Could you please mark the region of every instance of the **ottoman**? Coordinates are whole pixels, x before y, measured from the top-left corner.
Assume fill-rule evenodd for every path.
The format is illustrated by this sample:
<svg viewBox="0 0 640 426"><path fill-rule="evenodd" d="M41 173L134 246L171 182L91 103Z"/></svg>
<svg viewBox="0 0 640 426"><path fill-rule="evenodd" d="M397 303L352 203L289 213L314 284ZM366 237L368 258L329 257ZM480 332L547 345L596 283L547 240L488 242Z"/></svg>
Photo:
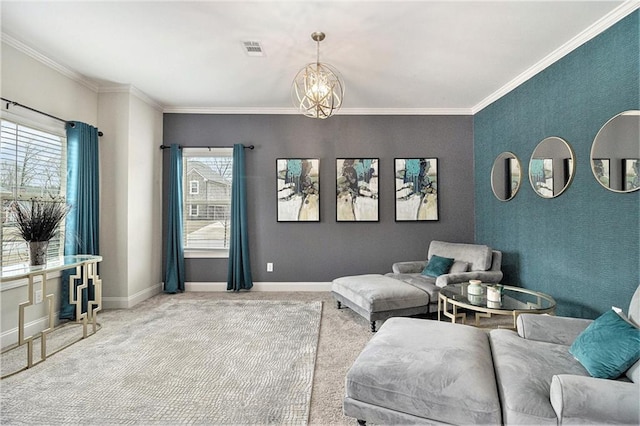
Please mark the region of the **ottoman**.
<svg viewBox="0 0 640 426"><path fill-rule="evenodd" d="M344 415L358 419L358 423L363 424L367 421L379 424L501 424L501 409L495 377L490 345L487 333L474 327L430 320L410 318L392 318L385 322L363 350L347 373L343 405Z"/></svg>
<svg viewBox="0 0 640 426"><path fill-rule="evenodd" d="M379 274L371 274L336 278L332 283L332 293L337 302L338 310L343 304L370 321L372 333L376 331L376 320L383 320L396 316L407 316L425 313L429 312L430 297L426 292L410 284Z"/></svg>

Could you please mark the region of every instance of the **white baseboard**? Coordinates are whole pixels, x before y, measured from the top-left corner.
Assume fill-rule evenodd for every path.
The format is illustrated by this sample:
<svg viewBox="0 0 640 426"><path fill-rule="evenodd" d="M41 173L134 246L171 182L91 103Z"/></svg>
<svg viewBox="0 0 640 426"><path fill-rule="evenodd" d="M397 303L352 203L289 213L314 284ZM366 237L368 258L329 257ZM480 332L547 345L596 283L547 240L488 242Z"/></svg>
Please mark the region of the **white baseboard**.
<svg viewBox="0 0 640 426"><path fill-rule="evenodd" d="M45 316L25 324L25 337L32 336L48 327L48 316ZM18 341L18 326L2 333L0 336L0 347L4 348L10 345L16 344ZM57 327L59 323L58 316L59 318L59 310L54 313L54 323Z"/></svg>
<svg viewBox="0 0 640 426"><path fill-rule="evenodd" d="M158 284L154 285L127 297L102 297L103 309L127 309L131 308L145 300L154 296L162 292L163 286L163 282Z"/></svg>
<svg viewBox="0 0 640 426"><path fill-rule="evenodd" d="M282 292L295 291L322 292L331 290L331 282L255 282L251 290L252 291ZM227 292L227 282L185 282L185 291L190 292Z"/></svg>

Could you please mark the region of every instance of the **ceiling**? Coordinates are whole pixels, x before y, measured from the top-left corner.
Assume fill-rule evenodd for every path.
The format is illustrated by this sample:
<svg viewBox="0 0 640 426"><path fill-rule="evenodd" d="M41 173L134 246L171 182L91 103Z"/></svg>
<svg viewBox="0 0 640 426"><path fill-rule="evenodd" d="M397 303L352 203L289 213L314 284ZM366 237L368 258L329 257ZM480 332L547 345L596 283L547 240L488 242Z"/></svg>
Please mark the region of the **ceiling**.
<svg viewBox="0 0 640 426"><path fill-rule="evenodd" d="M113 87L132 86L168 112L214 112L293 113L290 90L294 76L306 63L315 61L316 45L309 35L316 30L326 32L326 38L320 45L320 60L336 67L344 78L346 90L342 113L419 114L437 113L464 114L474 113L637 8L639 1L327 1L75 1L1 1L2 40L79 75L98 91L108 91ZM265 54L262 58L247 56L242 41L259 41Z"/></svg>

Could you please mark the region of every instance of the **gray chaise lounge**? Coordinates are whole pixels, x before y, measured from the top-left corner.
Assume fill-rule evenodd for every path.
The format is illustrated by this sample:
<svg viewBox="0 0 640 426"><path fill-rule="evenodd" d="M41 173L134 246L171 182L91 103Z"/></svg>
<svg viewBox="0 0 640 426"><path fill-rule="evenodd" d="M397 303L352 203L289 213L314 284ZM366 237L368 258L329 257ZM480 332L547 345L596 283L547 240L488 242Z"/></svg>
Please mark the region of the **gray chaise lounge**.
<svg viewBox="0 0 640 426"><path fill-rule="evenodd" d="M472 279L476 279L489 283L499 283L503 276L501 269L502 253L484 245L432 241L429 247L427 260L403 262L392 264L392 272L385 275L375 274L343 277L333 280L332 293L340 309L343 304L370 321L372 331L376 331L376 322L396 316L409 316L437 312L439 289L450 283L466 282ZM435 278L421 274L432 255L456 259L449 273L443 274Z"/></svg>
<svg viewBox="0 0 640 426"><path fill-rule="evenodd" d="M599 424L640 424L640 359L617 380L593 378L569 352L570 345L592 320L556 317L545 315L523 314L518 317L518 331L499 329L487 332L467 325L408 318L391 318L384 324L363 350L346 375L346 394L343 405L345 415L356 418L361 425L368 421L381 424ZM629 307L629 318L637 326L640 322L640 287L636 290Z"/></svg>

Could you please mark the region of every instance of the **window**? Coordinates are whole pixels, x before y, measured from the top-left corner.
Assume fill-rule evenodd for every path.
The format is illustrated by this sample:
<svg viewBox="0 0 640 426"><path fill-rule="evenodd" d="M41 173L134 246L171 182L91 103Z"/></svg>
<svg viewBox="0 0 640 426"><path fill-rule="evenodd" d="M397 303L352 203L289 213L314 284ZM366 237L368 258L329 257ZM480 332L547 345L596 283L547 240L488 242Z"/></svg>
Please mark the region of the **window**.
<svg viewBox="0 0 640 426"><path fill-rule="evenodd" d="M193 194L199 194L199 181L195 180L191 181L190 182L190 189L189 194L195 195Z"/></svg>
<svg viewBox="0 0 640 426"><path fill-rule="evenodd" d="M183 211L189 211L183 217L183 235L185 252L193 257L201 255L228 255L230 232L231 225L230 218L231 184L232 178L233 152L232 148L183 148L183 182L188 183L188 191L184 190Z"/></svg>
<svg viewBox="0 0 640 426"><path fill-rule="evenodd" d="M2 198L2 268L27 262L29 258L28 247L16 232L16 226L9 208L15 200L28 200L33 197L56 198L64 199L66 187L66 140L63 129L57 134L2 119L0 123L1 129L0 158L0 194ZM47 255L51 258L63 255L64 245L64 222L56 239L50 242Z"/></svg>

